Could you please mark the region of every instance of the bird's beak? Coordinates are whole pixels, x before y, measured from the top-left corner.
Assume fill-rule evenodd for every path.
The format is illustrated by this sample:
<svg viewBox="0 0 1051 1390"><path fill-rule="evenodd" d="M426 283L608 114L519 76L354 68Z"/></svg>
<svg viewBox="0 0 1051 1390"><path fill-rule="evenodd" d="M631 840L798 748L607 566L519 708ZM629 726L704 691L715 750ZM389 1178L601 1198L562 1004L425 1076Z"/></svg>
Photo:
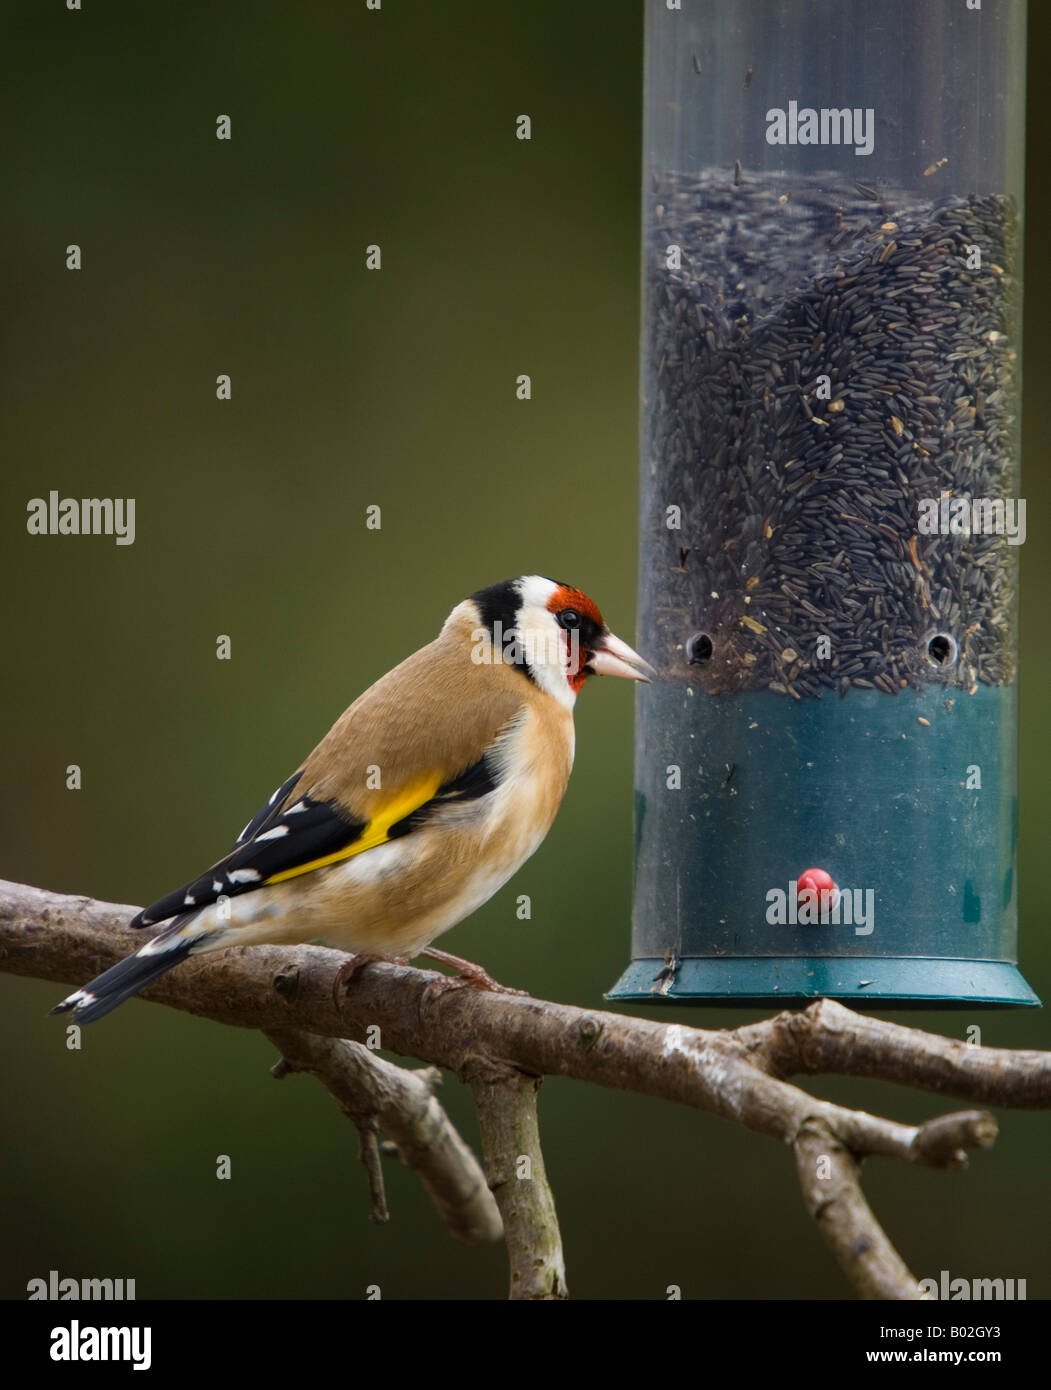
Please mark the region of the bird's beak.
<svg viewBox="0 0 1051 1390"><path fill-rule="evenodd" d="M644 659L627 644L609 631L604 631L598 640L587 663L588 670L600 675L610 675L650 683L657 673Z"/></svg>

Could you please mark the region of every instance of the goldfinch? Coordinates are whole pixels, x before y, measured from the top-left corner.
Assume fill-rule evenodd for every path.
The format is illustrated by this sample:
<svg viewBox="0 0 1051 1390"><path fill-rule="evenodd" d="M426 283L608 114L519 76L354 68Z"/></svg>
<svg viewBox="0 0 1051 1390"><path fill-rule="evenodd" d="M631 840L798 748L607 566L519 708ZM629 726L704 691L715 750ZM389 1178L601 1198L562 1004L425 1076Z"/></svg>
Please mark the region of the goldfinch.
<svg viewBox="0 0 1051 1390"><path fill-rule="evenodd" d="M610 632L594 602L576 588L533 574L479 590L452 610L436 639L382 677L348 708L301 766L275 792L244 828L231 851L206 872L136 915L132 927L168 924L139 950L60 1002L53 1013L72 1010L78 1023L99 1019L187 956L232 946L324 940L360 957L404 960L423 953L457 967L466 982L499 989L480 967L431 948L431 942L487 901L541 845L564 796L574 756L573 706L586 677L594 672L647 682L654 672L633 649Z"/></svg>

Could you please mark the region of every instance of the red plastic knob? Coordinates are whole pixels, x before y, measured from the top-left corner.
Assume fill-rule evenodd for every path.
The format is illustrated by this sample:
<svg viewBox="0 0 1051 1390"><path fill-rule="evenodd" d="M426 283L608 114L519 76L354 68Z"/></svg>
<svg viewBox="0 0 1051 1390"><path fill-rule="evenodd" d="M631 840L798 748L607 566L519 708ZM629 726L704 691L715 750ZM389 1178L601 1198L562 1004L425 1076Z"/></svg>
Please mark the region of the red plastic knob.
<svg viewBox="0 0 1051 1390"><path fill-rule="evenodd" d="M820 868L809 868L800 875L797 881L797 899L813 902L815 898L820 909L833 909L838 901L839 889L828 872Z"/></svg>

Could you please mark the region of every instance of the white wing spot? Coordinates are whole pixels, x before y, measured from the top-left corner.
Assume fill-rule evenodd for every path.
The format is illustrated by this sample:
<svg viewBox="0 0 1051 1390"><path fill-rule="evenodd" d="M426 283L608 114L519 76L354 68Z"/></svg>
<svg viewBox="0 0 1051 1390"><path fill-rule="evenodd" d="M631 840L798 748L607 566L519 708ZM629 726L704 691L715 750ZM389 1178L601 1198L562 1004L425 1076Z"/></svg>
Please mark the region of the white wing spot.
<svg viewBox="0 0 1051 1390"><path fill-rule="evenodd" d="M261 879L258 871L252 868L243 868L231 871L226 875L231 884L238 883L248 883L257 882Z"/></svg>
<svg viewBox="0 0 1051 1390"><path fill-rule="evenodd" d="M188 891L184 898L184 907L191 907L196 905L195 898Z"/></svg>
<svg viewBox="0 0 1051 1390"><path fill-rule="evenodd" d="M257 842L265 841L283 837L287 835L290 828L286 825L278 825L271 829L256 837Z"/></svg>
<svg viewBox="0 0 1051 1390"><path fill-rule="evenodd" d="M294 805L285 812L286 815L290 815L294 813L305 811L307 808L305 801L300 801Z"/></svg>
<svg viewBox="0 0 1051 1390"><path fill-rule="evenodd" d="M223 890L223 886L220 880L217 879L212 881L212 890L217 893L222 893Z"/></svg>

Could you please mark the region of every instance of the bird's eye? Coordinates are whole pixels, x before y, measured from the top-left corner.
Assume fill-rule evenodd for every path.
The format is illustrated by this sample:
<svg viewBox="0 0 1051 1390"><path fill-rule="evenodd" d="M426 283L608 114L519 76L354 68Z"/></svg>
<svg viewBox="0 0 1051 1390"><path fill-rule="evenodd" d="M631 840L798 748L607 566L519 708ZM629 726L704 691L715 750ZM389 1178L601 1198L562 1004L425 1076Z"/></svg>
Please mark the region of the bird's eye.
<svg viewBox="0 0 1051 1390"><path fill-rule="evenodd" d="M580 627L581 617L577 611L571 608L567 608L560 611L557 615L557 621L562 628L569 630L577 629Z"/></svg>

